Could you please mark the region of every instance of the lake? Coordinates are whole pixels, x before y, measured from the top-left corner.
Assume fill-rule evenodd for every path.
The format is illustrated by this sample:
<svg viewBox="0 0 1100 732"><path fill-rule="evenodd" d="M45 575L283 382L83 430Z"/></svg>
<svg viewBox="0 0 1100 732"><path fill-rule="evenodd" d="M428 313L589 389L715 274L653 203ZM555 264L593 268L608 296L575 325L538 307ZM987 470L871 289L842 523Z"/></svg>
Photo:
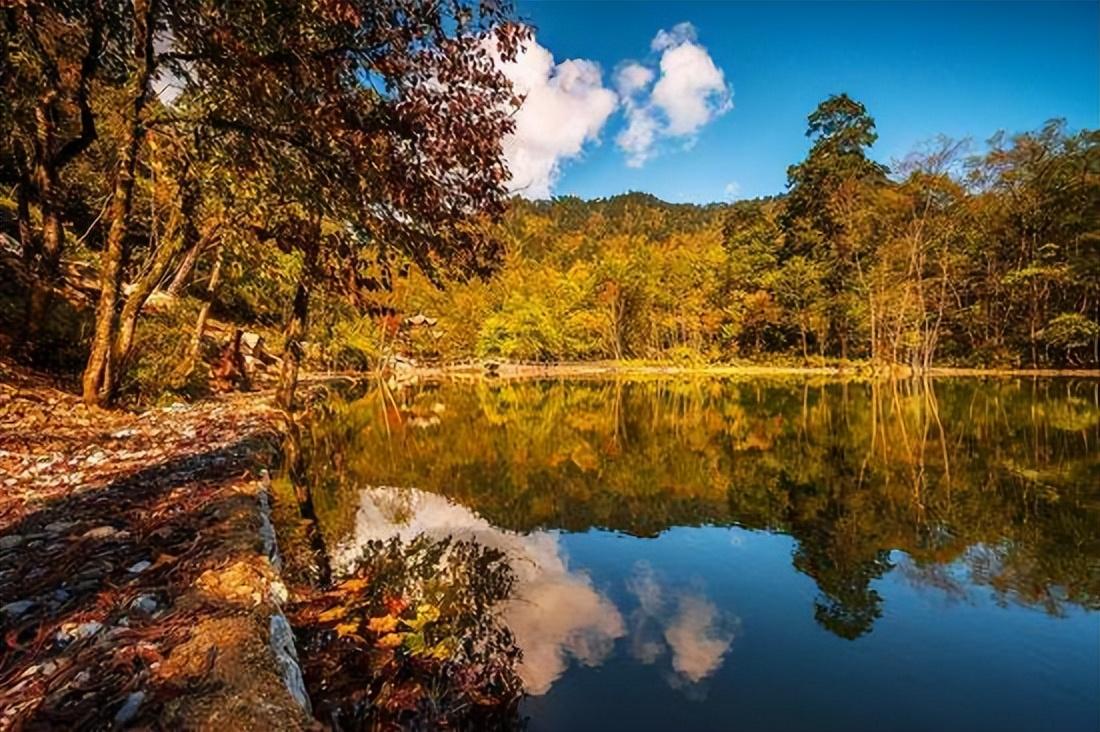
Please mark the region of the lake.
<svg viewBox="0 0 1100 732"><path fill-rule="evenodd" d="M428 383L329 403L315 425L308 456L313 499L335 571L348 571L367 542L394 536L455 536L503 551L516 575L515 597L498 609L523 654L518 671L528 694L519 709L532 730L1096 730L1100 724L1100 386L1095 380L944 380L872 383L787 378Z"/></svg>

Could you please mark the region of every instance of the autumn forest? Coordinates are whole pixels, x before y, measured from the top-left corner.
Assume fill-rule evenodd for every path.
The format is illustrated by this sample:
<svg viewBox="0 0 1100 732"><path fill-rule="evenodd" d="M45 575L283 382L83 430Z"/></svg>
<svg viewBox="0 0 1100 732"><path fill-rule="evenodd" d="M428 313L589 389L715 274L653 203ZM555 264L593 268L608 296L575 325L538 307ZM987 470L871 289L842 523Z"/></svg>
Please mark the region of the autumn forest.
<svg viewBox="0 0 1100 732"><path fill-rule="evenodd" d="M520 103L474 36L413 23L413 15L352 23L338 12L272 14L257 28L247 13L214 12L199 3L121 7L91 1L86 9L36 2L6 10L2 120L0 224L5 238L4 348L29 364L81 377L84 398L93 404L204 392L210 363L234 327L264 333L288 384L304 358L311 369L371 369L395 354L446 362L478 357L530 361L641 360L696 364L754 362L825 366L850 362L920 371L935 367L1095 368L1100 340L1100 137L1053 120L1037 130L1009 130L983 142L936 137L888 166L874 159L875 111L839 92L807 112L808 153L787 168L787 191L775 197L709 205L673 204L637 192L589 202L569 197L534 202L508 196L499 140L510 130L509 105ZM465 21L494 35L494 53L513 53L528 30L506 23L504 9ZM446 73L475 82L428 88L416 79ZM358 80L366 72L400 93L381 94ZM173 48L157 48L149 34L170 35ZM461 185L448 171L465 170Z"/></svg>
<svg viewBox="0 0 1100 732"><path fill-rule="evenodd" d="M1100 128L1095 117L1096 3L561 3L496 0L6 0L0 3L0 729L625 730L1094 729L1099 706L1095 633L1100 605Z"/></svg>

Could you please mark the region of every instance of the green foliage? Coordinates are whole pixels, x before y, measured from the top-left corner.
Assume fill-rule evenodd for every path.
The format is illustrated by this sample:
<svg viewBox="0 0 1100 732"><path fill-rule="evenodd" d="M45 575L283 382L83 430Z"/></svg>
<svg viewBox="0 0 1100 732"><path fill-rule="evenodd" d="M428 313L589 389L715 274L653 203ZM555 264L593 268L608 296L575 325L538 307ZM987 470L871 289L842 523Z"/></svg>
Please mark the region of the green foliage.
<svg viewBox="0 0 1100 732"><path fill-rule="evenodd" d="M808 155L789 169L789 191L780 197L705 206L669 203L640 192L587 201L570 196L542 202L513 198L497 224L489 217L439 223L433 213L424 237L437 251L424 257L410 227L359 220L363 211L374 211L349 187L331 186L329 163L310 165L308 150L283 151L269 160L257 140L234 132L185 155L150 148L137 178L129 223L127 280L139 277L162 242L208 233L225 254L211 317L264 333L276 353L286 340L273 330L294 321L310 368L366 370L396 352L433 362L479 357L525 360L647 359L695 363L749 359L778 363L835 363L840 359L923 369L934 365L1096 367L1100 338L1100 132L1068 130L1060 120L1012 137L999 133L975 156L964 143L937 137L905 158L891 174L870 156L877 135L874 118L861 103L843 94L824 100L807 118ZM95 100L102 123L96 143L65 167L63 212L68 259L97 260L106 244L97 202L110 198L109 170L125 131L115 117L126 90L108 85ZM87 315L57 306L31 351L53 360L59 370L75 371L91 332ZM4 291L0 308L9 343L17 341L26 300ZM201 296L215 260L203 250L186 293ZM202 181L189 229L182 218L187 176ZM126 388L133 394L156 372L145 357L132 359L146 371ZM15 201L4 202L0 227L15 236ZM494 256L502 245L500 266L491 276L472 278ZM301 283L309 295L308 314L291 308ZM241 176L238 155L261 167ZM278 110L247 107L262 122ZM208 102L181 98L181 109ZM420 220L420 207L399 221ZM32 205L32 223L41 225L41 213ZM406 186L400 175L386 185ZM217 73L249 74L237 67Z"/></svg>
<svg viewBox="0 0 1100 732"><path fill-rule="evenodd" d="M169 307L155 309L139 321L132 356L133 362L120 386L119 397L123 403L145 406L158 403L168 403L182 399L193 399L208 393L206 365L200 361L182 384L176 377L179 364L185 360L199 305L193 301L180 301Z"/></svg>
<svg viewBox="0 0 1100 732"><path fill-rule="evenodd" d="M1100 325L1079 313L1060 313L1052 319L1039 335L1047 347L1055 349L1063 354L1068 360L1075 360L1080 353L1091 348L1100 335Z"/></svg>
<svg viewBox="0 0 1100 732"><path fill-rule="evenodd" d="M892 178L868 154L875 137L874 122L862 105L843 95L825 100L808 120L813 145L807 159L792 168L788 195L713 207L669 204L637 192L588 202L571 197L539 202L515 200L500 230L508 251L500 272L486 283L449 282L441 292L409 277L399 298L440 321L435 340L420 353L445 360L481 355L528 360L568 360L598 358L669 360L691 351L695 362L752 358L778 362L834 362L846 358L923 369L938 364L1006 366L1079 365L1095 362L1097 338L1086 323L1100 320L1100 233L1100 138L1093 132L1070 133L1058 122L1011 139L996 137L982 155L966 158L966 144L938 137L903 160Z"/></svg>

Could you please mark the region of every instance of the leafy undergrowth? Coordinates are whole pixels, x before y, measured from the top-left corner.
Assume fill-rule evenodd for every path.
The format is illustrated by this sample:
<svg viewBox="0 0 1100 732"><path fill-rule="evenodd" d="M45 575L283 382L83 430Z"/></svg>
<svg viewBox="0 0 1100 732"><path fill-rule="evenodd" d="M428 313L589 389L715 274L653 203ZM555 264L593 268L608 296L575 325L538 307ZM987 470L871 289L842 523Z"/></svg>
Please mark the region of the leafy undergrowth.
<svg viewBox="0 0 1100 732"><path fill-rule="evenodd" d="M354 574L325 592L317 593L295 606L289 614L297 632L304 673L318 719L339 730L440 729L479 730L520 728L518 705L523 685L515 671L521 654L510 631L497 617L493 608L511 594L515 578L502 553L471 542L433 539L421 536L406 543L398 539L368 544Z"/></svg>

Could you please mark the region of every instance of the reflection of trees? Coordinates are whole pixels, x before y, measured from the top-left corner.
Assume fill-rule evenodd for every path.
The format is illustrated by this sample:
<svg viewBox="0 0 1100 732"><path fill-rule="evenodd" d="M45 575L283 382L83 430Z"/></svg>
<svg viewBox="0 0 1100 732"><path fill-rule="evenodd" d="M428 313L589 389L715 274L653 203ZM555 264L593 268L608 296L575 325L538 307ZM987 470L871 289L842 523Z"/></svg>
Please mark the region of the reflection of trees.
<svg viewBox="0 0 1100 732"><path fill-rule="evenodd" d="M889 551L878 547L877 537L857 530L858 517L846 516L846 508L839 501L828 499L829 504L806 519L798 517L796 508L789 524L790 533L799 543L793 561L795 568L815 580L821 594L815 601L815 618L823 626L840 637L854 639L868 633L881 613L881 597L869 584L890 570ZM781 476L782 487L793 494L814 494L813 487L793 485Z"/></svg>
<svg viewBox="0 0 1100 732"><path fill-rule="evenodd" d="M868 631L881 610L871 583L889 570L888 553L896 548L909 554L913 578L937 575L919 570L961 561L974 582L990 588L1005 601L1040 606L1057 613L1066 603L1094 607L1100 603L1100 477L1100 404L1093 382L943 380L866 384L701 380L656 380L640 382L507 382L464 387L434 384L399 393L393 403L370 396L339 407L315 424L312 472L318 514L330 535L347 532L355 505L349 487L382 484L410 485L435 492L474 509L496 526L521 531L549 528L583 531L596 526L648 537L676 525L733 524L788 533L799 542L794 565L819 583L818 620L842 636L855 637Z"/></svg>
<svg viewBox="0 0 1100 732"><path fill-rule="evenodd" d="M613 641L625 633L622 617L614 604L594 587L588 575L570 569L559 547L557 534L547 532L519 534L494 527L474 512L439 495L408 488L372 487L356 491L358 507L353 529L334 549L334 566L344 574L353 571L360 562L364 548L395 539L410 547L419 541L440 542L455 540L482 547L506 560L512 582L506 594L497 594L495 602L516 646L522 650L522 658L515 669L529 694L543 695L573 660L588 666L599 666L611 652Z"/></svg>

